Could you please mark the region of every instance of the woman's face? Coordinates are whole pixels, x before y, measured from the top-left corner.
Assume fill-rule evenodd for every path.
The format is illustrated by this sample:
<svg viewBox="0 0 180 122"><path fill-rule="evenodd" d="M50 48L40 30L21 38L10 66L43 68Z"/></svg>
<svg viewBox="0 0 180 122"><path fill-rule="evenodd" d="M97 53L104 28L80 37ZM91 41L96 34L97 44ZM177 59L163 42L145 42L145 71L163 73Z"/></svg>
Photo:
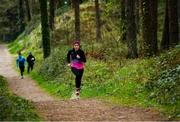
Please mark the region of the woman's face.
<svg viewBox="0 0 180 122"><path fill-rule="evenodd" d="M75 51L79 50L80 47L79 44L74 44L74 47Z"/></svg>

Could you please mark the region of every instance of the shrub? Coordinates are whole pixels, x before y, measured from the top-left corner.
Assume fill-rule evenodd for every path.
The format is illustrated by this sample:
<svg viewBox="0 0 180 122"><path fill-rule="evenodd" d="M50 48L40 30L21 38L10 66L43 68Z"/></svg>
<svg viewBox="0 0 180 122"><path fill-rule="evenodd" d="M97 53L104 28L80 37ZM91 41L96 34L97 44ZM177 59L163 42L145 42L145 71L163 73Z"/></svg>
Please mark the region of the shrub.
<svg viewBox="0 0 180 122"><path fill-rule="evenodd" d="M151 90L151 92L150 97L155 99L161 104L177 104L177 103L180 99L180 65L177 65L175 68L163 71L161 74L150 81L146 84L146 88L150 90Z"/></svg>
<svg viewBox="0 0 180 122"><path fill-rule="evenodd" d="M39 72L45 79L50 80L55 80L56 77L57 79L57 77L62 75L66 70L67 69L66 66L67 68L66 63L66 57L65 53L66 54L63 49L57 49L55 50L54 50L50 57L49 57L43 61L40 69Z"/></svg>

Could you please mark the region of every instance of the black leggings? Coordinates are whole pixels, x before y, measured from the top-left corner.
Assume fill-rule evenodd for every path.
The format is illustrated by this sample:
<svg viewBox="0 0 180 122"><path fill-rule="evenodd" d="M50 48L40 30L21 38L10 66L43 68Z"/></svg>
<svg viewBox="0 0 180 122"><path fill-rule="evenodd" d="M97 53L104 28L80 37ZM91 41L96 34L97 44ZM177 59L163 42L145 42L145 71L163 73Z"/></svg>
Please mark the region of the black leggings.
<svg viewBox="0 0 180 122"><path fill-rule="evenodd" d="M33 65L35 64L28 64L28 74L31 69L32 72L33 68Z"/></svg>
<svg viewBox="0 0 180 122"><path fill-rule="evenodd" d="M79 91L80 89L82 76L83 76L84 69L77 69L73 67L72 66L71 70L74 74L76 77L75 79L76 87Z"/></svg>
<svg viewBox="0 0 180 122"><path fill-rule="evenodd" d="M21 76L23 76L24 68L26 67L23 66L18 67L20 68Z"/></svg>

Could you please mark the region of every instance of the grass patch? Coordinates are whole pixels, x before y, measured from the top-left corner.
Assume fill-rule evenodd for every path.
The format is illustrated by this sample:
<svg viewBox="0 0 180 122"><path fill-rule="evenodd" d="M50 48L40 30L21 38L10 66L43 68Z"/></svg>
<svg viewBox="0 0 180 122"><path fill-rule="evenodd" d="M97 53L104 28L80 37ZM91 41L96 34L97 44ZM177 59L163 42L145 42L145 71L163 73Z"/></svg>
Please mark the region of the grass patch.
<svg viewBox="0 0 180 122"><path fill-rule="evenodd" d="M69 99L69 98L71 94L70 95L71 89L69 88L67 88L62 85L59 85L58 83L47 81L44 77L40 75L36 72L31 72L30 76L31 76L33 80L37 81L38 85L39 85L47 91L47 93L52 94L50 95L54 95L52 96L59 99ZM62 92L59 91L61 90Z"/></svg>
<svg viewBox="0 0 180 122"><path fill-rule="evenodd" d="M38 121L42 119L37 115L35 109L30 102L26 100L14 95L9 91L7 87L7 83L6 83L4 78L1 75L0 78L0 109L0 120L3 121Z"/></svg>

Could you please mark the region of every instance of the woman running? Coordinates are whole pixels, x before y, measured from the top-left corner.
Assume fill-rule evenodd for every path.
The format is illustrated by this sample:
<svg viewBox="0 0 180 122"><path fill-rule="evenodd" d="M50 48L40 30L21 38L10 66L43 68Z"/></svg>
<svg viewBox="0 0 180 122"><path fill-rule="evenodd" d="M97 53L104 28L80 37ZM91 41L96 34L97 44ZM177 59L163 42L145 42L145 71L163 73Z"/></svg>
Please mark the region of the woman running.
<svg viewBox="0 0 180 122"><path fill-rule="evenodd" d="M80 43L79 41L75 41L73 44L73 49L69 51L68 52L67 56L68 66L72 67L71 68L71 70L76 77L75 79L76 89L75 95L79 98L80 97L81 81L83 75L84 69L84 63L86 62L86 58L83 50L80 49Z"/></svg>

